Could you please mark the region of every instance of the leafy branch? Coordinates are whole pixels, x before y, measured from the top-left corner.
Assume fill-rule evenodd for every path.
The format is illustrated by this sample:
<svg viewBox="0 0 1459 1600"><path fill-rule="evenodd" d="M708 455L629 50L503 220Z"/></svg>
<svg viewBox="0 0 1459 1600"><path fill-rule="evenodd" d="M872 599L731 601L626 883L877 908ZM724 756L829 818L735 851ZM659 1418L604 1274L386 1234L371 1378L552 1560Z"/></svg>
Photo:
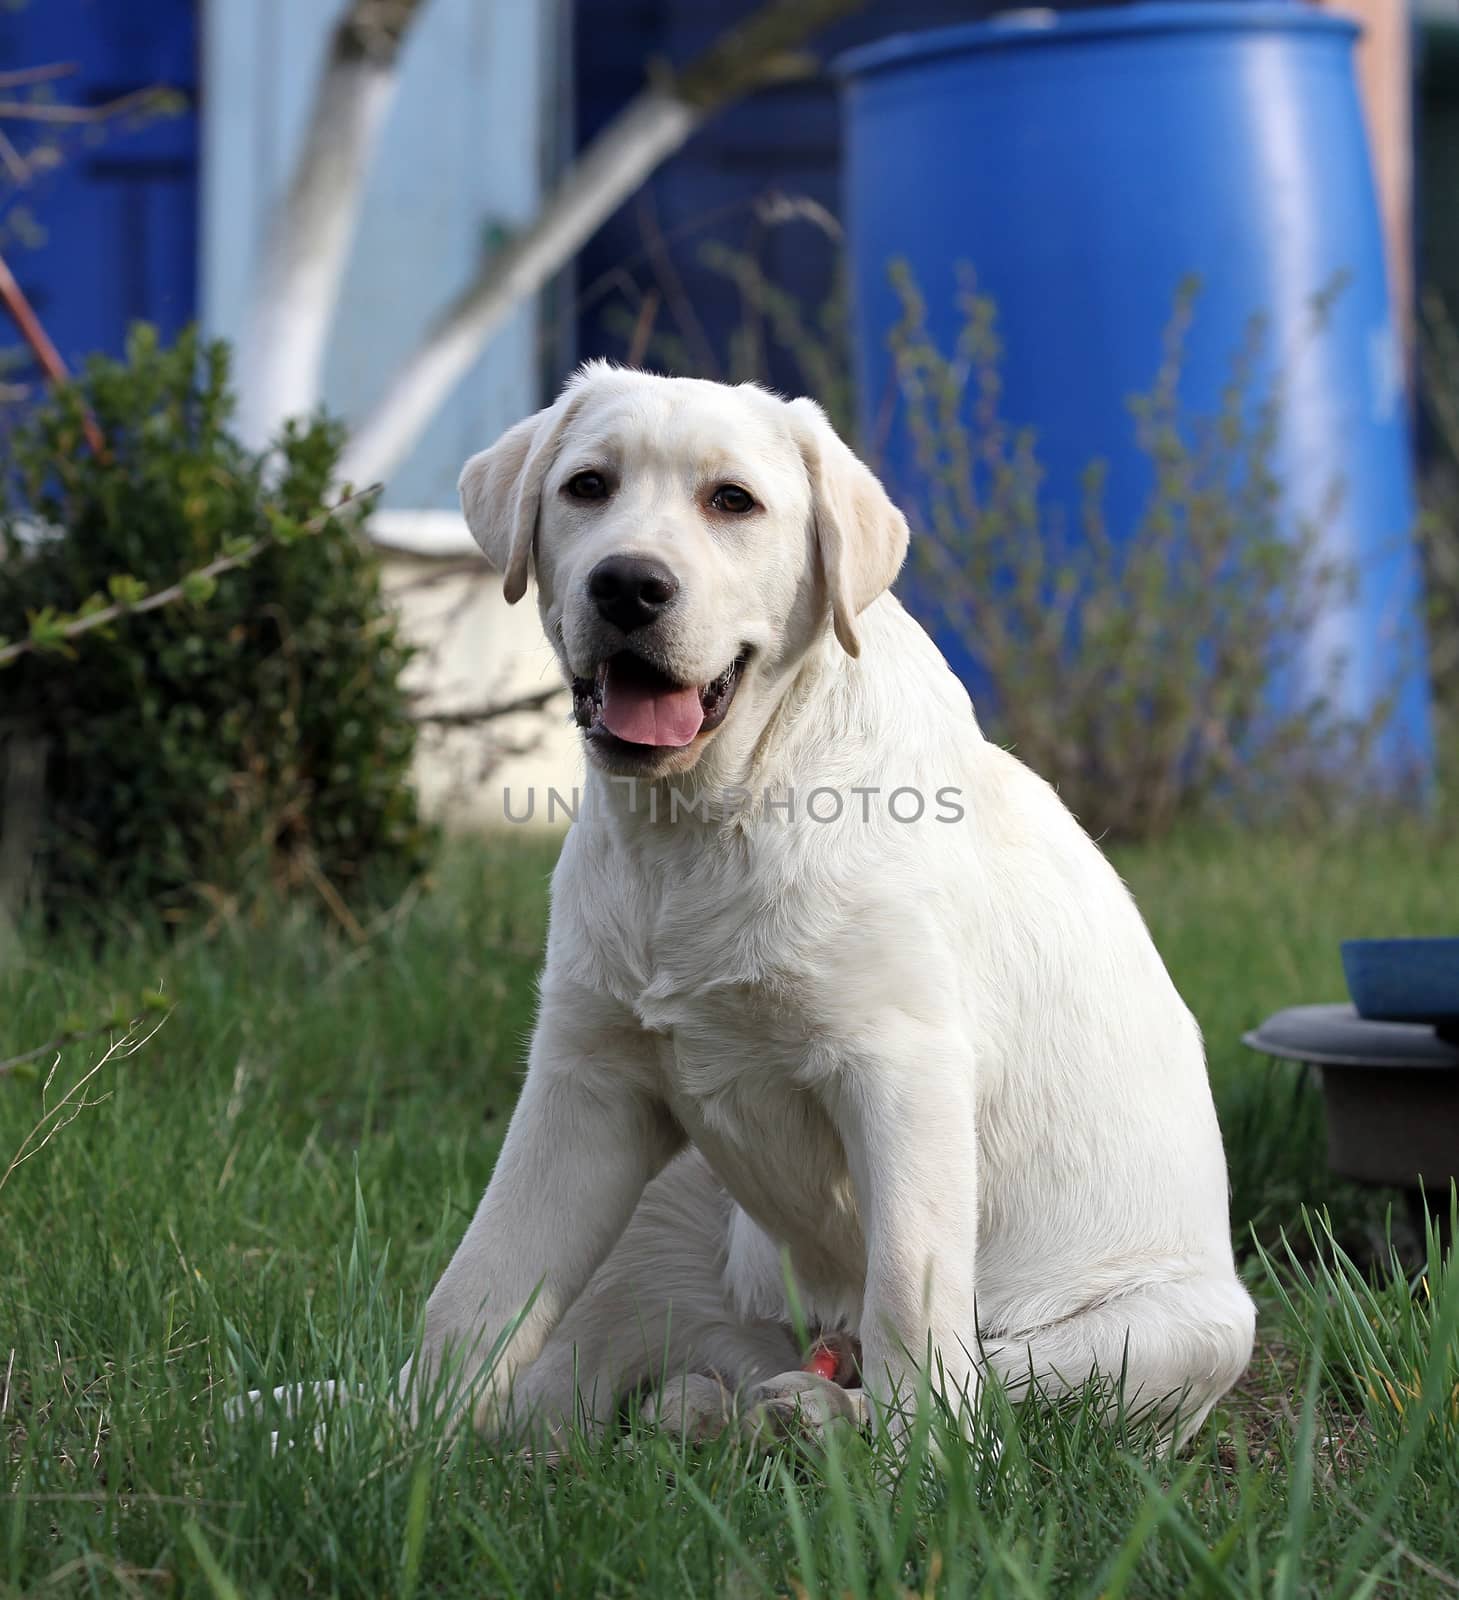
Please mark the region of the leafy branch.
<svg viewBox="0 0 1459 1600"><path fill-rule="evenodd" d="M382 485L376 484L362 490L347 489L334 503L302 525L277 513L270 512L271 533L256 539L228 541L218 557L164 587L148 593L138 579L124 573L109 578L110 603L97 593L72 614L60 613L50 606L30 614L30 637L17 641L0 641L0 668L29 653L40 651L68 653L72 640L125 617L157 610L181 600L203 605L214 595L217 577L248 564L269 547L290 544L323 530L342 510L378 495Z"/></svg>
<svg viewBox="0 0 1459 1600"><path fill-rule="evenodd" d="M105 1021L89 1025L79 1019L65 1018L61 1031L53 1038L40 1045L0 1060L0 1078L11 1075L22 1078L35 1075L34 1069L26 1071L30 1064L44 1056L58 1053L72 1044L104 1034L132 1033L147 1014L161 1012L170 1013L174 1003L163 996L160 991L145 990L138 1001L120 1000Z"/></svg>

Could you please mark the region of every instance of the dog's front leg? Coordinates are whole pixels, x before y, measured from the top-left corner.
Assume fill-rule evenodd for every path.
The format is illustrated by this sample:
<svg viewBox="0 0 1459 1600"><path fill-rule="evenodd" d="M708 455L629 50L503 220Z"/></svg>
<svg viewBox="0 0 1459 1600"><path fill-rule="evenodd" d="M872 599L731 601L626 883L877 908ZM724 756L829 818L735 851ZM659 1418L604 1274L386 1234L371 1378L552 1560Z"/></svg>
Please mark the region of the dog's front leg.
<svg viewBox="0 0 1459 1600"><path fill-rule="evenodd" d="M975 1400L977 1382L974 1280L978 1207L973 1074L966 1046L958 1037L909 1036L904 1017L868 1032L895 1041L895 1047L872 1053L859 1046L838 1078L832 1111L846 1152L866 1238L867 1264L861 1326L863 1381L886 1426L900 1436L916 1413L920 1371L931 1358L930 1381L956 1411Z"/></svg>
<svg viewBox="0 0 1459 1600"><path fill-rule="evenodd" d="M547 981L525 1081L496 1169L465 1235L428 1302L420 1369L402 1374L402 1385L413 1383L417 1406L428 1397L431 1382L449 1372L454 1381L470 1383L497 1352L491 1372L472 1392L475 1424L490 1431L500 1428L513 1372L537 1357L546 1339L622 1233L645 1186L683 1141L681 1134L658 1098L642 1032L614 1001Z"/></svg>

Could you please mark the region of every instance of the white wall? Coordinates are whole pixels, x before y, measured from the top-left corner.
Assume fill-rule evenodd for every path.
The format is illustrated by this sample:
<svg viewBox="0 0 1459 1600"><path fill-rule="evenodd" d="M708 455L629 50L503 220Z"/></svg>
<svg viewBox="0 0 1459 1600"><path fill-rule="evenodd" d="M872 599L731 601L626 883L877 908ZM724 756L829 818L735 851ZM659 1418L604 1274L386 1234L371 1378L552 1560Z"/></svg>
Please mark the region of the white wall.
<svg viewBox="0 0 1459 1600"><path fill-rule="evenodd" d="M568 820L559 809L549 816L548 791L554 788L569 804L574 787L582 784L583 751L559 668L543 634L533 594L512 608L504 602L499 581L481 562L479 572L459 570L463 564L386 554L384 583L400 614L405 632L423 650L409 669L412 685L425 693L424 709L448 712L505 704L549 690L558 690L547 709L451 731L426 730L417 746L415 778L425 812L456 828L565 827ZM510 813L503 794L510 789Z"/></svg>
<svg viewBox="0 0 1459 1600"><path fill-rule="evenodd" d="M519 225L535 213L540 193L551 105L548 53L554 42L554 0L429 0L406 42L399 89L369 188L326 364L325 404L348 421L362 416L437 310L470 277L489 227ZM209 333L236 338L244 315L250 271L270 207L287 181L329 30L342 0L204 0L201 316ZM388 488L385 505L450 508L461 462L539 403L533 311L529 307L501 331Z"/></svg>

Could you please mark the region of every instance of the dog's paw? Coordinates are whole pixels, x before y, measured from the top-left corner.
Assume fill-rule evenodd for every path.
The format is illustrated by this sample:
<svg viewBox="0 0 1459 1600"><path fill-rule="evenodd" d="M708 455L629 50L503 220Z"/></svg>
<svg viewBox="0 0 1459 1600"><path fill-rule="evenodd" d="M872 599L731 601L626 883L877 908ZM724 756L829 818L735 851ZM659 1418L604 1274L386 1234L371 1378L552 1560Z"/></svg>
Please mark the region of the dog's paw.
<svg viewBox="0 0 1459 1600"><path fill-rule="evenodd" d="M658 1430L686 1443L698 1443L720 1436L734 1419L734 1400L729 1390L714 1376L688 1373L666 1383L660 1390L644 1397L639 1409L639 1418L644 1427Z"/></svg>
<svg viewBox="0 0 1459 1600"><path fill-rule="evenodd" d="M866 1394L861 1390L848 1390L832 1380L808 1371L791 1371L762 1383L749 1390L743 1428L749 1437L762 1441L774 1438L788 1438L806 1442L819 1442L832 1427L848 1426L864 1430L870 1421Z"/></svg>

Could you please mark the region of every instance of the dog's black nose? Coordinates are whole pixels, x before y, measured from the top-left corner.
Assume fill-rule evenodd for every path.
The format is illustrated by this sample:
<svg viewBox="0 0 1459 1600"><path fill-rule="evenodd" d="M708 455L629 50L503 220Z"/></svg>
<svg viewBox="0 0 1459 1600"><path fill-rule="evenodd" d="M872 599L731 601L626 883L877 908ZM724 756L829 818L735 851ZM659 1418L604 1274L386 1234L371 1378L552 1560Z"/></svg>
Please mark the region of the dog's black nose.
<svg viewBox="0 0 1459 1600"><path fill-rule="evenodd" d="M665 565L652 559L630 556L610 556L598 563L588 577L588 591L602 617L626 633L653 622L678 592L680 582Z"/></svg>

